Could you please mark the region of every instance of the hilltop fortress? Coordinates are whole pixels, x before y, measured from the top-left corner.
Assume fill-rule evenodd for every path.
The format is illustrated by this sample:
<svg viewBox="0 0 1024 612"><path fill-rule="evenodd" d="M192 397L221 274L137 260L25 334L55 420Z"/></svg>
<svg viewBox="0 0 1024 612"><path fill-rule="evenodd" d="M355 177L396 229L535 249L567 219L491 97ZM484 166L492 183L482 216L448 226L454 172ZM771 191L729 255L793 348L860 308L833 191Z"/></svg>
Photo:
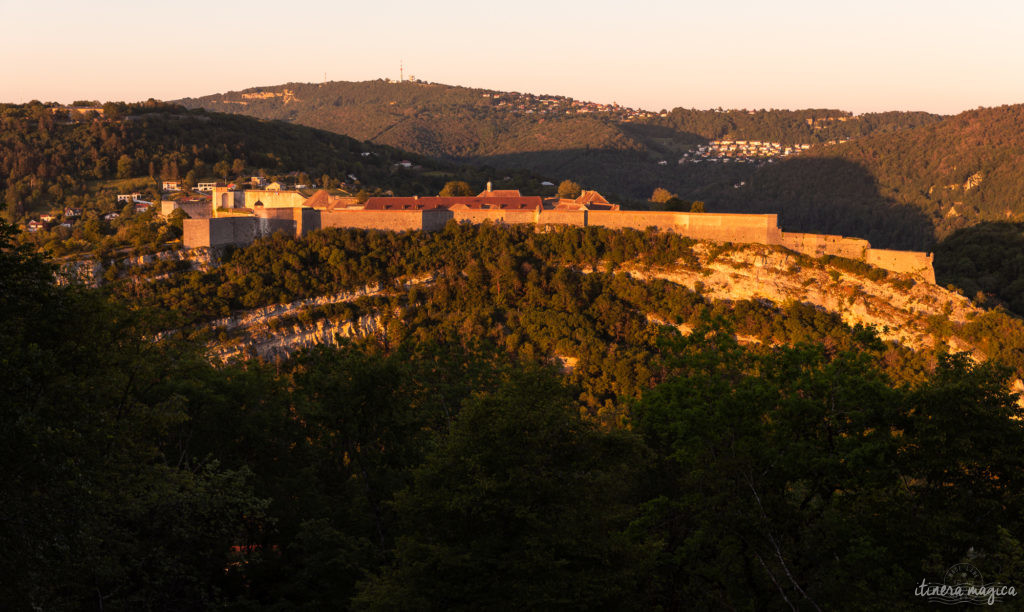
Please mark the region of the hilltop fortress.
<svg viewBox="0 0 1024 612"><path fill-rule="evenodd" d="M489 188L477 196L457 197L371 197L361 205L353 198L332 196L322 189L308 198L296 191L276 190L234 191L219 187L213 189L211 206L206 215L189 212L194 218L184 220L184 243L186 247L241 246L278 231L300 237L316 229L336 227L399 231L410 230L438 231L450 221L479 223L487 220L497 223L517 224L594 226L618 229L630 228L640 230L652 227L700 240L777 245L814 257L833 255L858 260L893 272L915 274L930 283L935 283L932 254L872 248L868 240L832 235L783 232L779 227L776 214L733 214L650 211L624 211L592 190L573 200L523 196L516 190L493 190Z"/></svg>

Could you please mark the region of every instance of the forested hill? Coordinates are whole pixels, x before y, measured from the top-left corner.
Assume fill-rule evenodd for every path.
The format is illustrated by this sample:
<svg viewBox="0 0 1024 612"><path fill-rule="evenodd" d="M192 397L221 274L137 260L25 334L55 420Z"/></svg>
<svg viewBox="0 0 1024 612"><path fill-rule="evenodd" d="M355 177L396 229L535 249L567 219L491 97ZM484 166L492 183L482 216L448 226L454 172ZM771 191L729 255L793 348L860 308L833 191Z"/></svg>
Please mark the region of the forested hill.
<svg viewBox="0 0 1024 612"><path fill-rule="evenodd" d="M882 194L900 204L912 205L930 216L941 234L982 221L1024 221L1024 106L1019 104L968 111L933 124L903 131L897 136L879 134L815 152L816 157L836 156L863 167L875 178Z"/></svg>
<svg viewBox="0 0 1024 612"><path fill-rule="evenodd" d="M187 107L239 113L266 119L282 119L438 157L468 158L592 146L604 149L639 149L641 145L624 135L609 119L625 116L626 108L619 113L580 112L572 99L555 96L539 96L415 82L395 83L380 80L365 82L333 82L321 84L294 83L180 100ZM573 129L558 130L566 125Z"/></svg>
<svg viewBox="0 0 1024 612"><path fill-rule="evenodd" d="M764 140L786 144L816 144L933 123L941 117L922 113L884 113L858 116L836 109L736 111L678 109L654 112L577 100L561 96L503 92L418 82L393 83L380 80L368 82L293 83L181 100L186 107L244 114L260 118L285 120L449 160L487 164L507 168L527 168L555 178L573 178L598 189L628 197L648 197L656 186L684 192L711 184L733 184L749 174L749 169L722 172L720 168L681 167L675 163L683 153L717 138Z"/></svg>
<svg viewBox="0 0 1024 612"><path fill-rule="evenodd" d="M866 237L874 244L897 248L930 249L930 243L956 230L985 222L1024 221L1024 104L967 111L941 121L892 133L878 133L832 146L817 146L798 156L759 168L743 186L711 185L678 194L682 197L706 199L713 209L779 212L782 226L794 230L831 232Z"/></svg>
<svg viewBox="0 0 1024 612"><path fill-rule="evenodd" d="M868 135L889 133L913 127L932 124L942 120L943 116L922 112L905 112L895 111L855 115L847 111L833 109L771 110L704 110L676 108L671 111L648 119L646 123L670 128L678 132L689 132L708 138L769 141L787 144L818 144L863 137Z"/></svg>
<svg viewBox="0 0 1024 612"><path fill-rule="evenodd" d="M292 174L321 184L326 176L334 186L343 182L351 189L381 189L404 193L436 194L447 180L456 177L481 185L494 175L465 166L458 167L414 154L307 127L200 110L189 110L177 105L152 101L138 104L107 103L102 115L69 117L64 110L37 103L22 105L0 105L0 193L7 217L19 221L32 214L76 205L105 212L116 209L113 194L141 190L147 199L157 198L157 180L187 179L191 182L260 174L270 178ZM526 189L539 186L540 181L521 174L512 177ZM420 167L408 170L395 165L405 159Z"/></svg>

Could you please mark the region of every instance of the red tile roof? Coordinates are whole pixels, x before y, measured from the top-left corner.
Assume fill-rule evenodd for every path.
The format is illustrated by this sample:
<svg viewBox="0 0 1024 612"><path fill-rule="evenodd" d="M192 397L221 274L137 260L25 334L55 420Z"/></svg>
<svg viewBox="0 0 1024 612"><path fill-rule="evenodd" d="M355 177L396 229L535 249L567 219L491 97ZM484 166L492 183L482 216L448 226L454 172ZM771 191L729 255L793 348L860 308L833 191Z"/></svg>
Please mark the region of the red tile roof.
<svg viewBox="0 0 1024 612"><path fill-rule="evenodd" d="M579 197L575 199L556 198L547 200L547 207L554 210L565 211L604 210L618 210L618 205L611 204L602 196L597 191L584 190Z"/></svg>
<svg viewBox="0 0 1024 612"><path fill-rule="evenodd" d="M541 207L541 198L537 196L495 197L496 196L482 197L460 196L462 197L370 197L365 204L365 210L416 210L449 209L457 206L477 210L491 209L496 210L535 210Z"/></svg>
<svg viewBox="0 0 1024 612"><path fill-rule="evenodd" d="M486 190L480 193L477 197L486 197L517 198L522 197L520 191L512 189L513 190L494 190L488 191Z"/></svg>
<svg viewBox="0 0 1024 612"><path fill-rule="evenodd" d="M449 198L426 197L422 198L410 197L371 197L366 202L364 206L365 210L426 210L438 208L447 208L441 204L436 200L443 200Z"/></svg>
<svg viewBox="0 0 1024 612"><path fill-rule="evenodd" d="M590 204L609 204L608 200L604 198L601 194L596 191L590 190L583 190L580 196L576 200L577 203Z"/></svg>

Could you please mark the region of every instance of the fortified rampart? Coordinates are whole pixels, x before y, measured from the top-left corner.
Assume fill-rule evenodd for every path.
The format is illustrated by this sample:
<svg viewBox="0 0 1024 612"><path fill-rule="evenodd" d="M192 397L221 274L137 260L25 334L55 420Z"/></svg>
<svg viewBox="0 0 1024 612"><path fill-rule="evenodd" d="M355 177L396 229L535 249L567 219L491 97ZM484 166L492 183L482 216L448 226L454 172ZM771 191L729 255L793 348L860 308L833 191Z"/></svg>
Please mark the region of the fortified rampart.
<svg viewBox="0 0 1024 612"><path fill-rule="evenodd" d="M345 209L329 211L314 211L320 214L320 227L325 228L338 227L364 229L375 229L395 231L415 230L438 231L452 218L452 212L442 209L412 210L380 210Z"/></svg>
<svg viewBox="0 0 1024 612"><path fill-rule="evenodd" d="M459 222L482 223L487 220L495 223L516 224L530 224L537 223L539 209L531 210L474 209L470 208L461 209L451 208L452 219Z"/></svg>
<svg viewBox="0 0 1024 612"><path fill-rule="evenodd" d="M239 197L227 193L244 193L245 207L253 215L186 220L184 242L187 247L248 244L258 237L281 231L300 237L315 229L336 227L398 231L416 230L437 231L453 220L457 222L519 224L592 226L613 229L658 229L700 240L777 245L814 257L831 255L854 259L895 272L917 274L929 282L935 283L932 254L871 248L868 240L832 235L783 232L779 228L776 214L730 214L616 210L609 206L595 209L584 203L575 208L562 202L546 209L537 198L510 197L504 204L500 197L452 198L375 198L364 207L341 207L324 193L317 193L310 199L325 207L312 208L301 206L305 199L298 192L263 190L232 192L214 190L215 207L218 195L236 205Z"/></svg>
<svg viewBox="0 0 1024 612"><path fill-rule="evenodd" d="M676 231L676 213L668 212L622 211L601 211L589 210L585 218L585 225L603 227L610 229L623 229L627 228L642 229L651 227L667 231Z"/></svg>
<svg viewBox="0 0 1024 612"><path fill-rule="evenodd" d="M245 208L251 208L260 203L267 208L282 208L302 206L306 198L300 193L293 191L265 190L248 190L244 192L245 196Z"/></svg>
<svg viewBox="0 0 1024 612"><path fill-rule="evenodd" d="M540 225L565 225L586 226L588 211L584 210L575 211L561 210L546 210L539 211L537 223Z"/></svg>
<svg viewBox="0 0 1024 612"><path fill-rule="evenodd" d="M864 261L869 264L874 266L899 273L919 274L927 281L933 284L936 282L933 265L934 256L930 253L926 253L910 251L902 251L870 248L865 254Z"/></svg>
<svg viewBox="0 0 1024 612"><path fill-rule="evenodd" d="M211 193L213 216L216 218L218 209L236 209L245 207L245 192L241 191L230 190L225 187L214 187Z"/></svg>
<svg viewBox="0 0 1024 612"><path fill-rule="evenodd" d="M191 219L211 218L212 214L210 203L208 201L194 202L181 202L173 200L162 200L160 209L161 215L166 216L170 215L174 210L179 209L183 211Z"/></svg>
<svg viewBox="0 0 1024 612"><path fill-rule="evenodd" d="M867 240L856 238L848 238L836 235L781 232L781 240L780 244L792 250L816 257L827 255L834 255L854 259L863 259L866 253L871 247Z"/></svg>
<svg viewBox="0 0 1024 612"><path fill-rule="evenodd" d="M265 208L284 208L301 207L305 205L306 197L296 191L274 190L249 190L241 191L231 190L225 187L215 187L212 192L213 206L214 210L221 208L242 208L253 209L261 205Z"/></svg>
<svg viewBox="0 0 1024 612"><path fill-rule="evenodd" d="M183 224L183 243L190 248L199 247L214 247L232 245L239 246L249 244L258 238L268 236L280 230L294 236L296 232L296 222L291 219L272 219L253 216L249 217L229 217L198 219L184 219Z"/></svg>

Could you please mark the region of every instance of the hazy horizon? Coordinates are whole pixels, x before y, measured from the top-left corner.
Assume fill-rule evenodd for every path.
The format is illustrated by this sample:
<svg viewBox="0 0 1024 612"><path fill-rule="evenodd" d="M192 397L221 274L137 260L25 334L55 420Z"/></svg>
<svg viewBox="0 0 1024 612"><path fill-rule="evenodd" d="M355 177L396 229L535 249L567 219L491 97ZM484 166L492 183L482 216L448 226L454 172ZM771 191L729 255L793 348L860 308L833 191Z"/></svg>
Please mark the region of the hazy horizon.
<svg viewBox="0 0 1024 612"><path fill-rule="evenodd" d="M677 108L684 108L700 110L714 110L720 108L724 111L749 111L772 110L798 111L802 110L824 108L851 112L856 115L894 111L903 112L927 112L947 116L951 116L971 110L1018 104L1022 102L1010 102L966 108L951 112L947 112L918 108L883 108L858 111L846 107L834 105L828 106L755 107L729 107L721 105L699 107L679 105L674 105L655 108L625 104L619 100L584 98L557 91L533 91L459 83L442 83L416 78L422 82L434 85L519 93L541 96L564 96L583 101L606 104L617 103L624 107L655 112ZM67 105L77 101L94 100L101 103L114 102L143 102L149 99L156 99L164 102L185 99L195 99L213 95L222 95L231 92L278 87L290 84L309 85L317 85L324 81L307 81L290 80L277 83L256 84L218 91L211 91L173 97L160 97L150 96L125 99L105 99L86 96L61 99L49 99L33 98L14 101L0 99L0 103L11 103L20 104L36 101L43 103L56 103ZM389 76L382 76L375 79L348 80L344 79L328 79L329 83L349 83L372 82L378 80L398 80Z"/></svg>
<svg viewBox="0 0 1024 612"><path fill-rule="evenodd" d="M425 81L496 90L558 95L655 111L674 108L784 109L833 108L860 113L899 110L953 114L972 109L1024 102L1024 83L1015 77L1024 69L1024 49L1014 43L1024 5L982 0L965 12L961 3L913 0L897 3L870 0L850 8L830 8L805 0L771 4L740 0L725 6L652 2L623 5L602 0L553 4L530 0L498 8L462 2L343 7L318 1L293 4L284 16L279 5L263 1L217 4L183 0L173 9L109 0L83 5L62 2L47 4L0 1L0 19L14 26L1 43L0 102L100 100L105 101L169 100L295 82L359 81L399 77L399 67ZM39 36L39 23L45 23L47 36Z"/></svg>

